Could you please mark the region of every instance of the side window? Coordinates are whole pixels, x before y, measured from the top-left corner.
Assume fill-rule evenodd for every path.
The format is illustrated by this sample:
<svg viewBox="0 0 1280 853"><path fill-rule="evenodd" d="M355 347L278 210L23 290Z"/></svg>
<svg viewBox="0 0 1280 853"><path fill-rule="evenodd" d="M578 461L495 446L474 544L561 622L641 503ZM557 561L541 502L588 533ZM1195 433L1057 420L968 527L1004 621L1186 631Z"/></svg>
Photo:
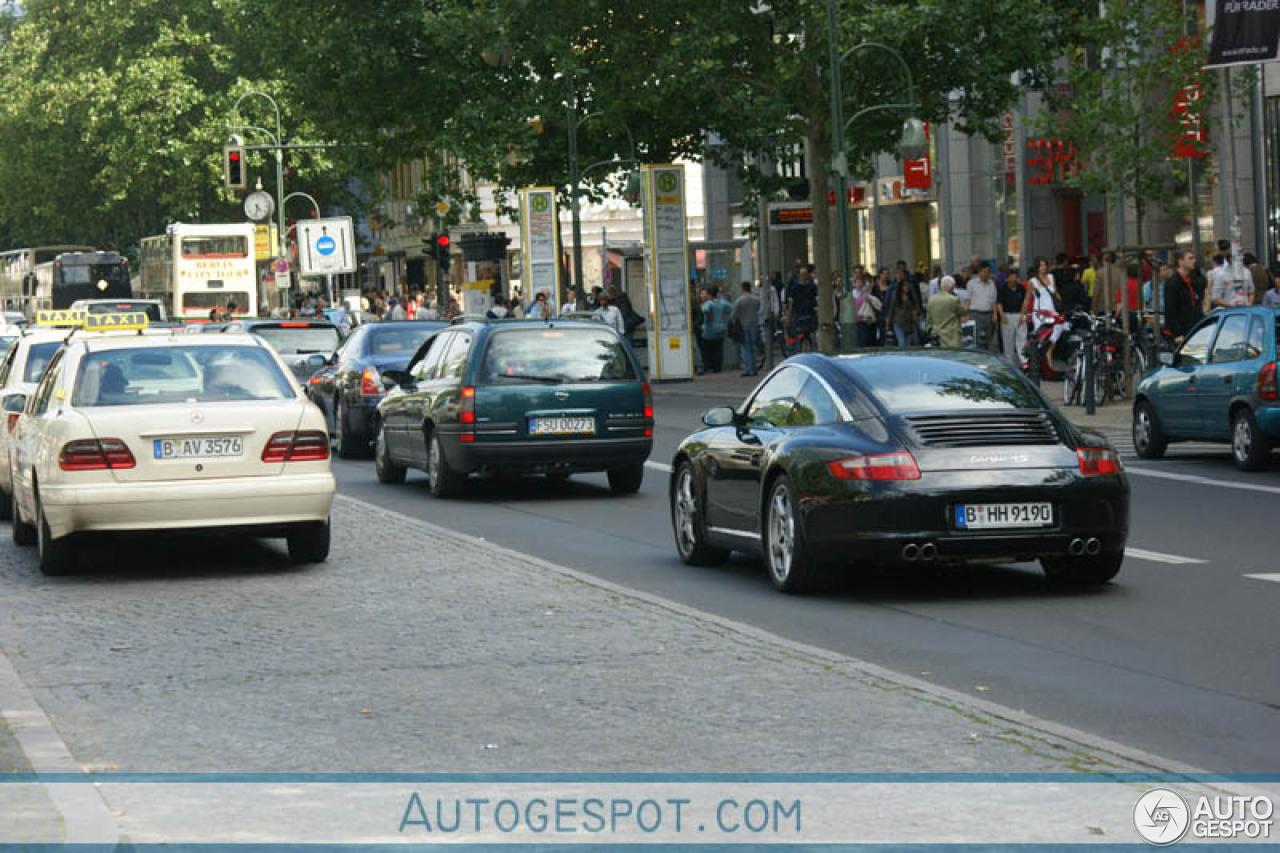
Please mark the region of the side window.
<svg viewBox="0 0 1280 853"><path fill-rule="evenodd" d="M61 364L63 351L59 350L55 355L45 370L42 380L34 395L34 405L30 413L37 415L42 414L47 411L53 391L61 379L62 373Z"/></svg>
<svg viewBox="0 0 1280 853"><path fill-rule="evenodd" d="M443 358L443 364L440 374L442 378L461 378L465 372L466 364L470 352L472 339L471 335L463 333L455 334L448 351Z"/></svg>
<svg viewBox="0 0 1280 853"><path fill-rule="evenodd" d="M797 398L796 403L788 418L786 426L809 426L836 423L841 419L838 407L827 391L817 379L809 377L804 383Z"/></svg>
<svg viewBox="0 0 1280 853"><path fill-rule="evenodd" d="M751 401L748 408L748 424L755 426L781 426L786 425L794 407L805 378L797 368L785 368L777 373L761 387Z"/></svg>
<svg viewBox="0 0 1280 853"><path fill-rule="evenodd" d="M1194 366L1206 363L1210 344L1218 326L1217 321L1206 324L1191 334L1178 351L1178 366Z"/></svg>
<svg viewBox="0 0 1280 853"><path fill-rule="evenodd" d="M1221 330L1213 346L1210 361L1215 364L1238 361L1244 358L1244 350L1248 329L1249 316L1244 315L1233 315L1226 318L1221 324Z"/></svg>
<svg viewBox="0 0 1280 853"><path fill-rule="evenodd" d="M1248 337L1245 347L1245 359L1253 359L1261 357L1265 351L1266 339L1266 328L1262 318L1258 316L1252 316ZM4 374L0 372L0 388L4 385Z"/></svg>
<svg viewBox="0 0 1280 853"><path fill-rule="evenodd" d="M456 336L455 332L440 335L435 338L424 359L415 366L414 374L417 381L427 381L437 378L440 374L440 367L444 356Z"/></svg>

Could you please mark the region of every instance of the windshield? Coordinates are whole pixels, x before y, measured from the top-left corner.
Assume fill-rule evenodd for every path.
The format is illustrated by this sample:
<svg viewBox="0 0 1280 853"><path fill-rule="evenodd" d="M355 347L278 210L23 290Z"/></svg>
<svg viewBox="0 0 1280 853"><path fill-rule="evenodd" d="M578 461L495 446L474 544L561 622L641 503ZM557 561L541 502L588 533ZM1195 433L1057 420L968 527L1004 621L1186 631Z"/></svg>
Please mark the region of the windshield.
<svg viewBox="0 0 1280 853"><path fill-rule="evenodd" d="M564 327L556 328L535 327L528 329L510 329L495 333L491 337L479 375L481 384L561 383L634 380L638 378L633 364L619 338L602 329Z"/></svg>
<svg viewBox="0 0 1280 853"><path fill-rule="evenodd" d="M68 284L96 284L100 281L105 281L109 284L128 284L129 276L127 268L120 264L77 264L63 263L60 268L62 282Z"/></svg>
<svg viewBox="0 0 1280 853"><path fill-rule="evenodd" d="M337 328L318 326L287 327L283 326L258 326L248 330L253 334L263 339L282 355L313 353L331 353L339 347L340 337Z"/></svg>
<svg viewBox="0 0 1280 853"><path fill-rule="evenodd" d="M367 350L370 355L398 355L407 358L413 354L432 333L444 326L444 324L424 325L409 325L397 324L393 326L372 328L368 334Z"/></svg>
<svg viewBox="0 0 1280 853"><path fill-rule="evenodd" d="M28 352L23 372L23 381L29 383L38 382L45 368L61 345L61 341L56 340L31 345Z"/></svg>
<svg viewBox="0 0 1280 853"><path fill-rule="evenodd" d="M249 296L248 292L206 291L188 291L183 294L183 309L187 311L199 311L206 312L212 308L226 309L231 302L237 305L235 313L240 314L248 313Z"/></svg>
<svg viewBox="0 0 1280 853"><path fill-rule="evenodd" d="M74 307L79 307L91 314L145 312L150 322L162 322L164 319L159 305L152 302L123 302L91 303Z"/></svg>
<svg viewBox="0 0 1280 853"><path fill-rule="evenodd" d="M177 346L106 350L89 354L81 362L71 403L78 407L149 405L189 402L245 401L290 399L296 396L288 380L268 353L259 347L229 345L225 346Z"/></svg>
<svg viewBox="0 0 1280 853"><path fill-rule="evenodd" d="M892 413L940 410L991 409L1041 409L1044 404L1035 392L1010 365L994 357L959 355L953 358L943 358L927 355L915 356L904 354L900 356L874 356L839 359L843 367L855 373L869 386L871 392Z"/></svg>

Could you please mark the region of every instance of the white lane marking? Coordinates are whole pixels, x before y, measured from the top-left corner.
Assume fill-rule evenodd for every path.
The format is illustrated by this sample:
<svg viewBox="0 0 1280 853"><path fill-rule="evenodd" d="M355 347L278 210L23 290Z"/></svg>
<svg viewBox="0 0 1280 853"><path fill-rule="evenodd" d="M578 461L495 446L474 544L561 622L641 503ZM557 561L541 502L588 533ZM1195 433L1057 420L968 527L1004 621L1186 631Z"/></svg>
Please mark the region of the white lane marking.
<svg viewBox="0 0 1280 853"><path fill-rule="evenodd" d="M655 470L670 473L674 470L671 465L654 461L645 461L645 467Z"/></svg>
<svg viewBox="0 0 1280 853"><path fill-rule="evenodd" d="M1280 573L1260 573L1256 574L1246 574L1245 577L1248 578L1266 581L1276 582L1280 583Z"/></svg>
<svg viewBox="0 0 1280 853"><path fill-rule="evenodd" d="M1138 559L1173 564L1202 564L1207 562L1206 560L1162 553L1133 547L1126 547L1125 552L1126 556Z"/></svg>
<svg viewBox="0 0 1280 853"><path fill-rule="evenodd" d="M1162 471L1143 466L1136 466L1125 464L1126 473L1141 476L1178 481L1188 483L1220 487L1248 491L1280 494L1280 486L1273 486L1250 483L1217 480L1207 477Z"/></svg>

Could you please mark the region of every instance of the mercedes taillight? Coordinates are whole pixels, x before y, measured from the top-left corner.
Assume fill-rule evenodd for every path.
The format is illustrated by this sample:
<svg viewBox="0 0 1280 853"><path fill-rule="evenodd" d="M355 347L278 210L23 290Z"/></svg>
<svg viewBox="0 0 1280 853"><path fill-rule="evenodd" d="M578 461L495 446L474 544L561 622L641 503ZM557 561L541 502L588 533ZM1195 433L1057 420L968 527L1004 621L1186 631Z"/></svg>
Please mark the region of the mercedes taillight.
<svg viewBox="0 0 1280 853"><path fill-rule="evenodd" d="M59 454L59 467L66 471L80 471L134 468L137 462L128 447L122 440L111 438L74 440L63 445Z"/></svg>
<svg viewBox="0 0 1280 853"><path fill-rule="evenodd" d="M330 441L327 433L320 431L283 431L273 434L264 447L261 458L263 462L270 463L316 461L328 460L330 453Z"/></svg>
<svg viewBox="0 0 1280 853"><path fill-rule="evenodd" d="M381 378L376 368L372 367L368 367L361 373L361 394L367 396L381 396L383 392L381 384Z"/></svg>

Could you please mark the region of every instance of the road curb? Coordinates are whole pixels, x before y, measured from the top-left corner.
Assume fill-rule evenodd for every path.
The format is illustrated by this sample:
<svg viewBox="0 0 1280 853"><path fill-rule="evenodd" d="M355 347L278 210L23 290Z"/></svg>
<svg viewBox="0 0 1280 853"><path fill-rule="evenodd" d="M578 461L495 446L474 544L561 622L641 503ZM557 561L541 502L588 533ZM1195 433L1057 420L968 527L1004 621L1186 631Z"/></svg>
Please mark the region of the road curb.
<svg viewBox="0 0 1280 853"><path fill-rule="evenodd" d="M17 673L5 649L0 648L0 717L7 726L32 772L36 774L83 774L87 780L89 776L75 761L70 751L33 695ZM62 819L64 844L104 844L103 838L120 840L120 833L111 811L96 786L87 784L49 784L42 786L45 794Z"/></svg>
<svg viewBox="0 0 1280 853"><path fill-rule="evenodd" d="M415 517L359 499L340 494L335 497L335 505L346 503L362 510L396 518L399 523L415 526L430 535L447 539L595 588L720 630L786 652L807 657L823 664L851 666L869 679L884 683L888 688L909 691L927 702L963 715L983 717L1018 728L1051 743L1098 759L1097 768L1088 770L1104 776L1108 771L1106 764L1130 765L1154 772L1202 776L1207 773L1203 769L1134 748L951 689L897 672L860 659L789 639L756 627L628 587L509 548L479 537L447 529Z"/></svg>

